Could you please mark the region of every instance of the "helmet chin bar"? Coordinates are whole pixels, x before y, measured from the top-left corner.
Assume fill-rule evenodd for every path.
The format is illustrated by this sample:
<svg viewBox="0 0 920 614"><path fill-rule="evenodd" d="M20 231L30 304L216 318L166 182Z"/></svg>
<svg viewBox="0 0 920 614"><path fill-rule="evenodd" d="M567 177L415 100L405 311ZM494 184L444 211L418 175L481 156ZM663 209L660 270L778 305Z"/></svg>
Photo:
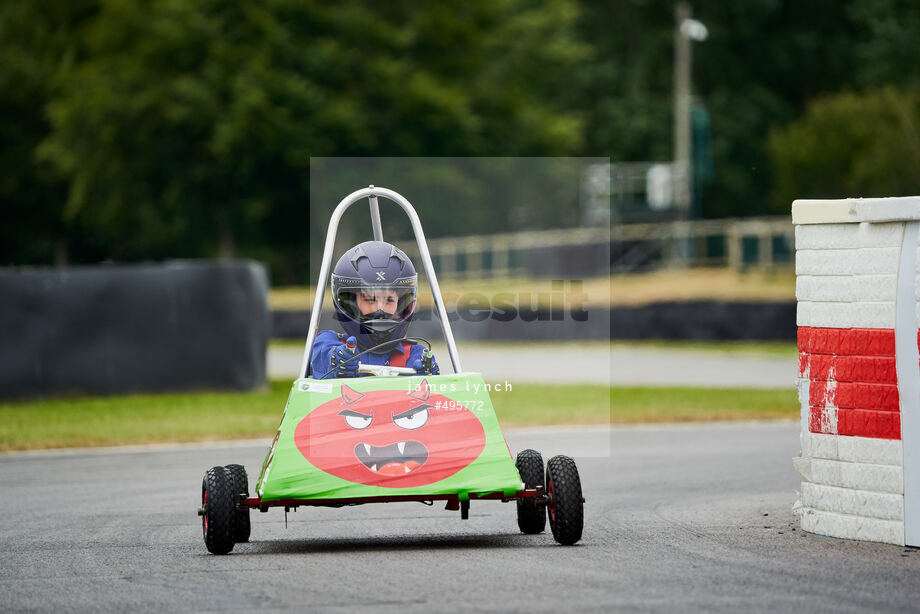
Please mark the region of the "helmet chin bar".
<svg viewBox="0 0 920 614"><path fill-rule="evenodd" d="M367 337L370 341L368 347L371 347L389 342L393 339L393 334L399 324L396 320L380 319L366 320L362 319L361 326L362 337ZM376 315L370 313L368 317Z"/></svg>
<svg viewBox="0 0 920 614"><path fill-rule="evenodd" d="M369 337L372 345L378 345L390 342L392 339L392 335L388 332L370 332L367 336Z"/></svg>
<svg viewBox="0 0 920 614"><path fill-rule="evenodd" d="M386 332L392 330L400 321L391 317L396 314L391 314L383 310L379 309L369 314L360 315L359 321L365 326L377 332Z"/></svg>
<svg viewBox="0 0 920 614"><path fill-rule="evenodd" d="M337 313L335 318L342 322L347 334L353 334L356 338L359 347L363 350L390 342L395 338L402 338L411 316L402 320L393 319L393 315L382 310L378 310L369 314L361 315L358 319ZM357 323L357 330L351 328ZM380 351L386 351L385 347Z"/></svg>
<svg viewBox="0 0 920 614"><path fill-rule="evenodd" d="M362 332L366 330L372 346L388 342L393 339L393 333L400 321L390 319L391 314L381 310L376 311L361 317Z"/></svg>

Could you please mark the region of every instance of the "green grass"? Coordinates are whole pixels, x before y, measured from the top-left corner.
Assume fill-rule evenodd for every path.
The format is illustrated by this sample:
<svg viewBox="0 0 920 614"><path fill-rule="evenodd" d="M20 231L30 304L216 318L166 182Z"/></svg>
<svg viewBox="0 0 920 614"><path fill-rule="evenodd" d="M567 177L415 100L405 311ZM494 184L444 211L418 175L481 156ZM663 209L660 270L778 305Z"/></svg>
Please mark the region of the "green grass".
<svg viewBox="0 0 920 614"><path fill-rule="evenodd" d="M799 407L795 390L722 389L667 387L634 387L515 385L511 392L494 392L490 395L502 425L581 424L603 423L626 424L664 422L785 419L799 417Z"/></svg>
<svg viewBox="0 0 920 614"><path fill-rule="evenodd" d="M0 404L0 450L119 445L164 442L200 441L270 436L277 428L290 386L289 381L272 381L268 390L245 393L198 393L69 398Z"/></svg>
<svg viewBox="0 0 920 614"><path fill-rule="evenodd" d="M734 420L766 420L799 418L800 408L796 392L790 385L789 389L766 390L733 388L695 388L677 387L661 388L639 387L611 387L611 421L618 423L670 422Z"/></svg>
<svg viewBox="0 0 920 614"><path fill-rule="evenodd" d="M0 451L49 448L120 445L162 442L182 442L264 437L270 439L278 425L291 382L277 380L265 391L245 393L204 393L72 398L0 404ZM584 385L566 386L518 384L510 391L492 391L491 396L502 426L561 424L590 424L796 418L799 412L795 390L774 390L616 387Z"/></svg>

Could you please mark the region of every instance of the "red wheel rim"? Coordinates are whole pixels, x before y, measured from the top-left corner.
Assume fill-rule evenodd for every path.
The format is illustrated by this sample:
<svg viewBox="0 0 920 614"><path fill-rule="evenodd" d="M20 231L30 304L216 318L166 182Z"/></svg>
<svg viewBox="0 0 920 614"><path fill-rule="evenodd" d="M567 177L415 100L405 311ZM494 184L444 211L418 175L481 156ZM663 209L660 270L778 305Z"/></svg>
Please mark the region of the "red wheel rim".
<svg viewBox="0 0 920 614"><path fill-rule="evenodd" d="M555 505L553 489L552 480L548 478L547 483L547 492L549 496L549 500L548 511L551 524L555 522Z"/></svg>
<svg viewBox="0 0 920 614"><path fill-rule="evenodd" d="M202 500L204 512L203 517L202 515L203 521L203 528L205 533L207 533L208 526L207 503L207 492L205 489L203 492Z"/></svg>

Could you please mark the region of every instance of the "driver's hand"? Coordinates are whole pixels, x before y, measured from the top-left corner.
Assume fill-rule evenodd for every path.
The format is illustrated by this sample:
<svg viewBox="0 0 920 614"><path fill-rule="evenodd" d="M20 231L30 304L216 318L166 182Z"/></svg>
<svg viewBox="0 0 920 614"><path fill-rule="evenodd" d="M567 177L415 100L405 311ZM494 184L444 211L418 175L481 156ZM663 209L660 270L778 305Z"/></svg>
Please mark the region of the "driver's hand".
<svg viewBox="0 0 920 614"><path fill-rule="evenodd" d="M330 368L335 369L336 377L356 377L358 372L358 359L354 358L356 351L356 338L353 336L348 338L344 344L341 344L333 349L330 355Z"/></svg>
<svg viewBox="0 0 920 614"><path fill-rule="evenodd" d="M407 367L415 369L417 374L422 375L427 375L423 359L424 353L417 358L411 359L405 363ZM431 375L437 375L440 373L439 367L433 354L431 356Z"/></svg>

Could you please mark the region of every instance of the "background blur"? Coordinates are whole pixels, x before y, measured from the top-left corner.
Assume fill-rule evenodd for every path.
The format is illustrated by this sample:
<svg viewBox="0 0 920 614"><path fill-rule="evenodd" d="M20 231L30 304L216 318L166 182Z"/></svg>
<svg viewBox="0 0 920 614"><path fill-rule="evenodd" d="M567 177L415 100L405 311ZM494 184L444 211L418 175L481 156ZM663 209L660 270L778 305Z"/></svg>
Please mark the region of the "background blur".
<svg viewBox="0 0 920 614"><path fill-rule="evenodd" d="M484 228L462 228L446 217L425 219L429 237L632 223L785 215L795 197L891 196L920 193L920 5L909 0L693 2L692 15L707 32L681 28L673 1L634 0L611 3L576 0L470 0L464 3L162 0L53 0L0 4L0 204L0 266L146 261L180 257L250 257L269 264L272 285L307 284L310 157L417 156L565 156L610 158L611 166L588 173L576 209L585 215L559 219L549 198L544 209L500 208L488 199L469 199L469 219L488 220ZM685 259L709 251L727 260L733 249L697 229L678 254ZM693 149L689 167L675 166L676 128L688 130ZM641 270L659 259L647 246L617 271ZM782 252L783 240L761 229L770 246L745 248ZM688 202L681 205L674 185L693 185ZM674 73L680 65L690 68L681 87ZM688 167L693 183L674 183ZM615 230L611 261L621 254ZM674 92L690 83L692 98ZM686 115L689 128L680 128L678 113Z"/></svg>

